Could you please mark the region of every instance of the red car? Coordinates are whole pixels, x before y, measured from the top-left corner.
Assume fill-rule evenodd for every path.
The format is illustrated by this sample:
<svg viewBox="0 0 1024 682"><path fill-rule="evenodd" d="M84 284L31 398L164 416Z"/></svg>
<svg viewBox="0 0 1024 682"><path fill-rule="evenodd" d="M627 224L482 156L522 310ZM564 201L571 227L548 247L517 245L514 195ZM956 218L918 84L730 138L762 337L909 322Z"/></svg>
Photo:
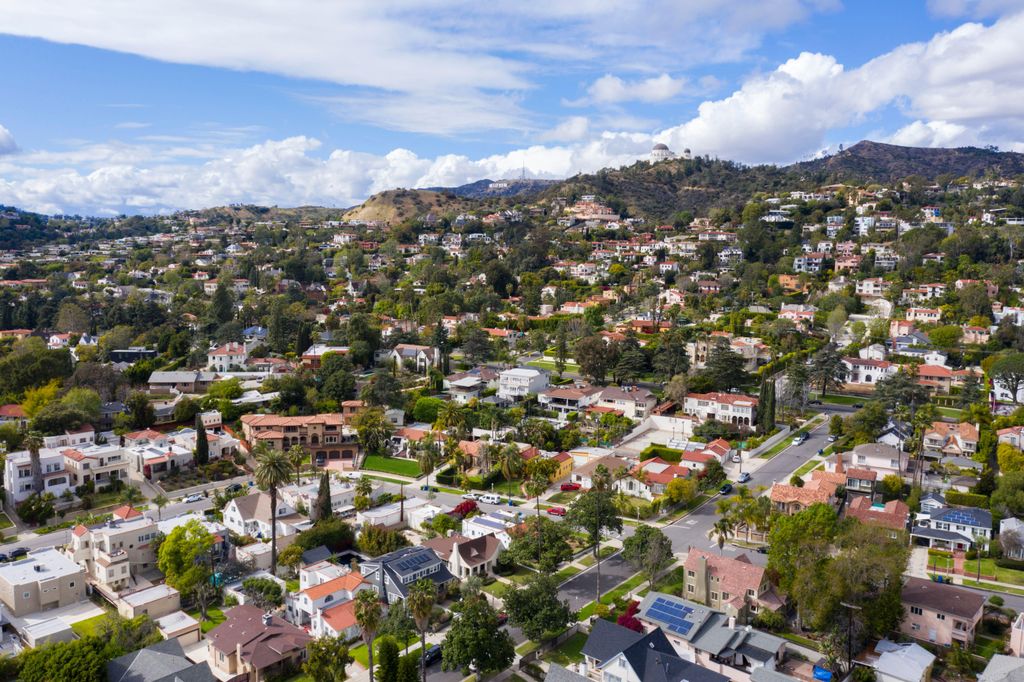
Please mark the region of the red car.
<svg viewBox="0 0 1024 682"><path fill-rule="evenodd" d="M566 515L566 509L563 507L550 507L546 510L549 515L559 516L562 517Z"/></svg>
<svg viewBox="0 0 1024 682"><path fill-rule="evenodd" d="M560 489L562 491L577 491L581 489L581 484L577 483L567 482L561 484Z"/></svg>

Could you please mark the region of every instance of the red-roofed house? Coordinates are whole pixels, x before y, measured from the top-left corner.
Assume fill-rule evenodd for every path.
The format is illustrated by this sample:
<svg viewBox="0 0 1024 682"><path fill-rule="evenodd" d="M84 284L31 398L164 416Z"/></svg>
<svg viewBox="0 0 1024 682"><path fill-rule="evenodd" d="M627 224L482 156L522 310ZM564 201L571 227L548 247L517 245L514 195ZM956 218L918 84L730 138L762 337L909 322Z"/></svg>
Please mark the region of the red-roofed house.
<svg viewBox="0 0 1024 682"><path fill-rule="evenodd" d="M747 395L717 392L703 394L693 393L687 395L684 401L683 408L684 414L695 416L701 424L709 420L714 420L746 429L752 429L756 422L758 399Z"/></svg>
<svg viewBox="0 0 1024 682"><path fill-rule="evenodd" d="M785 484L775 483L772 487L770 494L770 500L777 511L789 515L797 513L815 504L835 505L837 486L846 484L846 477L844 473L815 470L812 474L812 480L806 483L801 487Z"/></svg>
<svg viewBox="0 0 1024 682"><path fill-rule="evenodd" d="M843 357L843 363L846 368L846 385L856 387L873 387L877 382L895 375L900 370L900 365L889 361L855 357Z"/></svg>
<svg viewBox="0 0 1024 682"><path fill-rule="evenodd" d="M684 563L685 572L683 598L723 611L729 616L735 617L739 623L748 623L763 609L776 612L782 605L782 601L774 591L763 566L754 565L744 553L734 558L721 556L702 550L690 547Z"/></svg>
<svg viewBox="0 0 1024 682"><path fill-rule="evenodd" d="M27 426L29 419L21 406L17 404L0 405L0 424L13 422L22 427Z"/></svg>
<svg viewBox="0 0 1024 682"><path fill-rule="evenodd" d="M214 371L223 372L227 372L234 368L238 368L242 367L246 364L248 357L248 352L245 346L239 343L231 342L208 351L207 356L207 368Z"/></svg>
<svg viewBox="0 0 1024 682"><path fill-rule="evenodd" d="M315 636L322 636L322 612L354 599L357 592L364 589L372 589L371 583L366 582L358 571L353 571L307 587L299 592L288 595L286 612L289 621L301 627L308 627Z"/></svg>
<svg viewBox="0 0 1024 682"><path fill-rule="evenodd" d="M868 496L856 496L846 507L846 517L854 518L865 524L878 526L889 529L895 532L906 530L909 522L909 507L903 502L899 500L893 500L883 505L876 505Z"/></svg>
<svg viewBox="0 0 1024 682"><path fill-rule="evenodd" d="M209 664L225 679L232 679L236 676L247 675L248 682L263 682L298 667L305 659L307 646L313 637L280 617L264 612L260 608L250 605L241 605L232 608L225 613L226 619L207 634Z"/></svg>
<svg viewBox="0 0 1024 682"><path fill-rule="evenodd" d="M979 434L978 426L968 422L953 424L946 422L933 422L932 426L923 435L923 455L933 457L950 456L971 458L977 449Z"/></svg>
<svg viewBox="0 0 1024 682"><path fill-rule="evenodd" d="M670 463L658 457L655 457L641 462L631 471L631 475L615 482L616 489L650 501L664 493L669 482L677 478L688 478L692 470L682 466Z"/></svg>

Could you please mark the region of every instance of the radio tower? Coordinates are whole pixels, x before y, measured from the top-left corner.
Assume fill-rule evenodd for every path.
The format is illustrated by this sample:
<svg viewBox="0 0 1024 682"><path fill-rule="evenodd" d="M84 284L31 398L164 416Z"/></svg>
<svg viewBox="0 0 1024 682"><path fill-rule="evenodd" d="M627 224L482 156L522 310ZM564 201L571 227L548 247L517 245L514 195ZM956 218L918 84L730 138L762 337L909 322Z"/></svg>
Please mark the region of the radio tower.
<svg viewBox="0 0 1024 682"><path fill-rule="evenodd" d="M520 177L520 181L525 181L526 177L525 167L525 163L523 163Z"/></svg>

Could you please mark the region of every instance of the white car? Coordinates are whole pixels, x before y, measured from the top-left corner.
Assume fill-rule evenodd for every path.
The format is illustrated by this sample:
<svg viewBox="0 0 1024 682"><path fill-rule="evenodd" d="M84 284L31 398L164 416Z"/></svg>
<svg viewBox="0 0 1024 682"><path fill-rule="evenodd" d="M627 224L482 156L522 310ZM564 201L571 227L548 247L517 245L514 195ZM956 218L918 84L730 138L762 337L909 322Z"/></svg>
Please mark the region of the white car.
<svg viewBox="0 0 1024 682"><path fill-rule="evenodd" d="M184 498L184 503L193 503L201 501L205 498L201 493L193 493Z"/></svg>
<svg viewBox="0 0 1024 682"><path fill-rule="evenodd" d="M490 504L501 504L502 500L501 496L492 493L488 493L483 495L479 497L479 501L483 503Z"/></svg>
<svg viewBox="0 0 1024 682"><path fill-rule="evenodd" d="M476 501L480 499L479 495L475 493L470 492L462 495L462 499L471 500Z"/></svg>
<svg viewBox="0 0 1024 682"><path fill-rule="evenodd" d="M740 453L733 453L731 457L731 461L735 463L739 463L742 462L742 457Z"/></svg>

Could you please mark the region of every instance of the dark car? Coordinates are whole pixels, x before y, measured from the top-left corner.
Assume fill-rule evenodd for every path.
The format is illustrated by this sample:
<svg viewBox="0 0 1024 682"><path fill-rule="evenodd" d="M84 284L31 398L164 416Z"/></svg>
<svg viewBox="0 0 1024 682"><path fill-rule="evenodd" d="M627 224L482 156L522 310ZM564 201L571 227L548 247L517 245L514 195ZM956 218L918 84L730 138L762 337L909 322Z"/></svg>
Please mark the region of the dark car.
<svg viewBox="0 0 1024 682"><path fill-rule="evenodd" d="M423 657L425 665L429 666L441 659L442 655L442 650L440 645L436 644L428 648Z"/></svg>
<svg viewBox="0 0 1024 682"><path fill-rule="evenodd" d="M767 554L769 551L769 547L765 545L762 545L757 547L756 551L761 554Z"/></svg>
<svg viewBox="0 0 1024 682"><path fill-rule="evenodd" d="M4 553L0 553L0 562L5 562L9 560L9 559L8 555Z"/></svg>
<svg viewBox="0 0 1024 682"><path fill-rule="evenodd" d="M860 402L852 404L852 407L856 409L861 409L865 407L864 403L858 403Z"/></svg>
<svg viewBox="0 0 1024 682"><path fill-rule="evenodd" d="M237 483L233 483L226 487L226 492L231 493L240 491L243 487L241 483L235 482Z"/></svg>
<svg viewBox="0 0 1024 682"><path fill-rule="evenodd" d="M821 400L815 399L813 399L808 401L809 406L810 405L821 405L823 404Z"/></svg>
<svg viewBox="0 0 1024 682"><path fill-rule="evenodd" d="M508 615L505 613L499 613L497 619L497 623L499 627L505 625L508 621Z"/></svg>
<svg viewBox="0 0 1024 682"><path fill-rule="evenodd" d="M728 495L733 491L733 487L731 483L727 483L722 485L718 492L722 495Z"/></svg>
<svg viewBox="0 0 1024 682"><path fill-rule="evenodd" d="M27 556L29 549L22 547L18 547L11 550L9 554L10 559L12 560Z"/></svg>

